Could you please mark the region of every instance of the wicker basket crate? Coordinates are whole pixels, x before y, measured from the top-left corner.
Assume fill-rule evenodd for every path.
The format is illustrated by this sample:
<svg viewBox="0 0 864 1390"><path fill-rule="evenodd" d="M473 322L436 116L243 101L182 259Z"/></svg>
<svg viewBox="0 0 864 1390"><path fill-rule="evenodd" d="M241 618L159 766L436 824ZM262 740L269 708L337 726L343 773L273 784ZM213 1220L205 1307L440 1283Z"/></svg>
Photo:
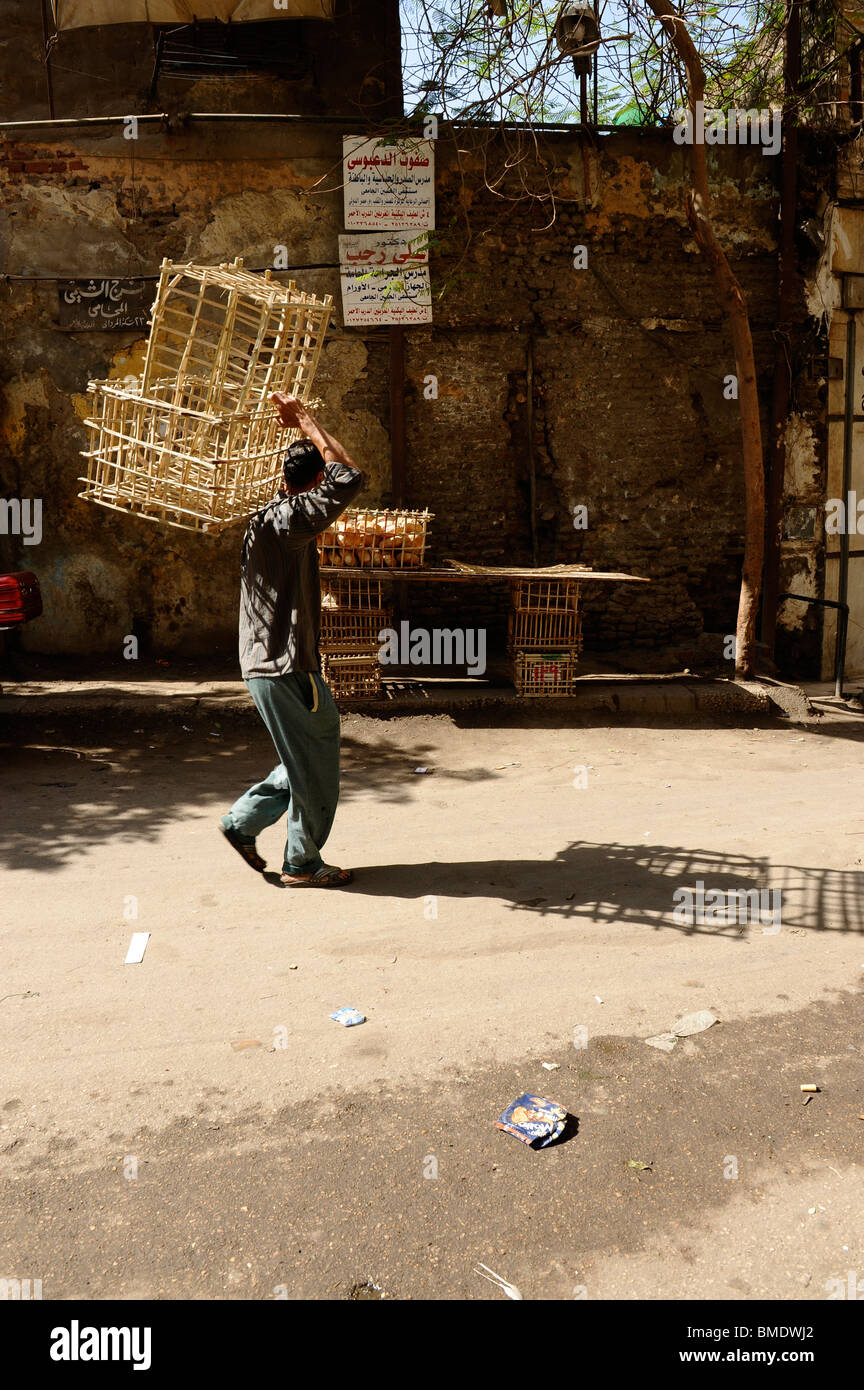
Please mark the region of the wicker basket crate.
<svg viewBox="0 0 864 1390"><path fill-rule="evenodd" d="M333 526L322 533L319 540L322 565L349 568L415 568L423 566L428 524L433 515L428 511L348 509Z"/></svg>
<svg viewBox="0 0 864 1390"><path fill-rule="evenodd" d="M358 575L349 577L337 577L327 576L322 583L322 613L329 609L368 609L381 610L383 606L383 581Z"/></svg>
<svg viewBox="0 0 864 1390"><path fill-rule="evenodd" d="M517 652L513 665L513 680L517 693L522 696L543 698L572 695L575 691L575 681L579 654L573 649L556 652Z"/></svg>
<svg viewBox="0 0 864 1390"><path fill-rule="evenodd" d="M188 377L204 383L205 408L243 410L251 402L265 399L271 390L283 390L305 399L311 388L331 310L331 296L322 300L298 290L293 280L286 285L272 280L270 269L261 275L244 270L242 257L215 267L162 261L160 280L154 305L142 379L144 396L153 382L169 376L179 381Z"/></svg>
<svg viewBox="0 0 864 1390"><path fill-rule="evenodd" d="M566 649L581 650L581 615L576 607L567 609L553 609L544 611L528 609L518 609L510 614L508 625L508 650L512 653L529 650L534 651L548 650L559 651Z"/></svg>
<svg viewBox="0 0 864 1390"><path fill-rule="evenodd" d="M376 659L380 646L379 634L382 629L392 626L392 613L386 609L339 609L322 607L321 615L320 643L322 651L346 650L351 649L374 652Z"/></svg>
<svg viewBox="0 0 864 1390"><path fill-rule="evenodd" d="M322 674L335 699L355 698L374 698L382 694L381 667L376 655L353 653L322 654Z"/></svg>
<svg viewBox="0 0 864 1390"><path fill-rule="evenodd" d="M331 309L330 296L322 300L270 279L244 271L239 259L229 266L163 265L142 377L138 380L90 382L93 408L86 422L90 430L87 473L81 498L190 531L215 531L246 516L269 501L282 482L282 461L286 447L302 433L283 430L268 396L277 389L308 400Z"/></svg>
<svg viewBox="0 0 864 1390"><path fill-rule="evenodd" d="M521 579L513 581L511 588L512 605L515 610L530 612L557 612L578 611L580 587L578 581L559 579Z"/></svg>

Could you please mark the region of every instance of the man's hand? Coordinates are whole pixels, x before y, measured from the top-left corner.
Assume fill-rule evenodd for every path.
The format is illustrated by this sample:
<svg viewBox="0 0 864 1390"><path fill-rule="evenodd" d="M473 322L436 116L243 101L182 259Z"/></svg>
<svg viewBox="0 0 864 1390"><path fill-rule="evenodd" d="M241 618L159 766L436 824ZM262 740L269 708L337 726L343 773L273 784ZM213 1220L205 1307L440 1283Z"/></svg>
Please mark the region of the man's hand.
<svg viewBox="0 0 864 1390"><path fill-rule="evenodd" d="M275 392L270 395L270 400L275 403L281 424L286 428L298 428L311 437L317 430L316 422L302 402L296 397L280 392Z"/></svg>
<svg viewBox="0 0 864 1390"><path fill-rule="evenodd" d="M345 447L333 436L323 429L298 398L281 392L273 392L269 399L274 402L282 425L287 428L297 428L304 432L319 450L325 462L338 462L356 470L356 465Z"/></svg>

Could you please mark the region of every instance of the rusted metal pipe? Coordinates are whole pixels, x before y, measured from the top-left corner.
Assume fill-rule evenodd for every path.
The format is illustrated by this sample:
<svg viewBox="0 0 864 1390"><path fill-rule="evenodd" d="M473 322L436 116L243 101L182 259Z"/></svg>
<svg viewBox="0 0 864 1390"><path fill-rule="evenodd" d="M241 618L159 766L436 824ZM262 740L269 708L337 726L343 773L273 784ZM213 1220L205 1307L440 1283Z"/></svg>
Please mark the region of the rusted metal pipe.
<svg viewBox="0 0 864 1390"><path fill-rule="evenodd" d="M835 648L835 666L834 671L835 697L843 698L844 671L840 661L845 665L846 636L848 630L849 606L847 602L842 602L788 592L782 592L777 595L778 601L795 600L817 606L836 609L838 613L838 638Z"/></svg>

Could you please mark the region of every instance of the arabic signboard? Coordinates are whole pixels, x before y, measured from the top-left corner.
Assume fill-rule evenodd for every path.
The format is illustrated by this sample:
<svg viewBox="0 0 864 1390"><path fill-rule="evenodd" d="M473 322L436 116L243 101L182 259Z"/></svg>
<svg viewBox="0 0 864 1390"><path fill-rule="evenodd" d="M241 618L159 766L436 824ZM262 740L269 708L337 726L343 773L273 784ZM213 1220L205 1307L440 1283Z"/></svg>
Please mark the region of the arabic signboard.
<svg viewBox="0 0 864 1390"><path fill-rule="evenodd" d="M389 232L339 236L339 248L344 322L346 326L407 325L432 322L432 315L427 238L425 233Z"/></svg>
<svg viewBox="0 0 864 1390"><path fill-rule="evenodd" d="M399 229L432 230L435 225L434 171L434 141L414 139L388 141L378 136L343 136L344 217L346 229Z"/></svg>
<svg viewBox="0 0 864 1390"><path fill-rule="evenodd" d="M137 279L116 279L104 280L58 280L58 318L60 326L73 329L105 330L148 328L154 288L148 281Z"/></svg>

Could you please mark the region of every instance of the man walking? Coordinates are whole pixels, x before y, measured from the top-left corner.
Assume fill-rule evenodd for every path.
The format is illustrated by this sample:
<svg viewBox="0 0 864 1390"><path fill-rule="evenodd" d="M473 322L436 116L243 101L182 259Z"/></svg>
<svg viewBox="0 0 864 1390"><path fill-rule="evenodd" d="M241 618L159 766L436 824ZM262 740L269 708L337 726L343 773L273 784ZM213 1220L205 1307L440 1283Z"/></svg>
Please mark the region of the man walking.
<svg viewBox="0 0 864 1390"><path fill-rule="evenodd" d="M222 818L220 827L229 843L259 873L267 867L255 848L258 833L287 813L287 836L280 882L287 887L340 887L352 881L352 871L325 865L320 854L332 826L339 794L340 724L334 700L320 673L319 640L321 601L316 536L328 527L356 497L366 480L341 443L326 432L297 398L276 392L272 395L283 427L300 429L308 437L289 446L284 463L285 489L249 520L242 549L239 636L241 673L274 744L280 762L265 780L251 787Z"/></svg>

